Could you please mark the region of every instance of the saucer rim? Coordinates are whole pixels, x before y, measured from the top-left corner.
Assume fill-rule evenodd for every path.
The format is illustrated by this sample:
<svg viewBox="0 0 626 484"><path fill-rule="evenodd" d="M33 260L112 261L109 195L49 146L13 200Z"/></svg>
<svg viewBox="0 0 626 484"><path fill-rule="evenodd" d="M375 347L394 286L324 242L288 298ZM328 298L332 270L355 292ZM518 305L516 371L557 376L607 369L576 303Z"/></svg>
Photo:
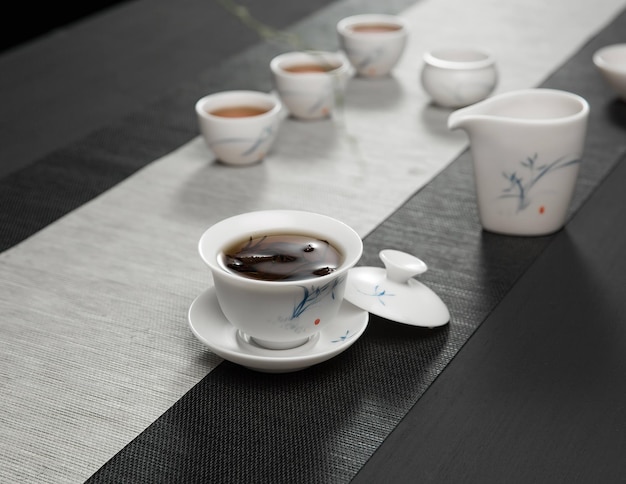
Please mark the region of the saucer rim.
<svg viewBox="0 0 626 484"><path fill-rule="evenodd" d="M289 372L304 369L332 358L346 350L362 336L369 323L369 313L346 300L342 302L341 310L349 305L355 313L352 317L361 319L355 324L359 327L351 337L339 343L329 351L321 351L315 352L315 348L320 344L322 336L315 342L307 353L299 355L281 356L279 352L291 350L272 350L277 352L276 356L262 355L234 350L220 346L215 340L211 340L206 334L198 329L197 315L192 317L193 311L198 311L197 306L202 301L211 299L217 310L219 309L214 287L210 287L194 298L187 312L187 322L190 329L195 338L217 355L224 359L256 371L269 372ZM238 330L229 323L220 311L218 317L210 318L209 324L216 328L228 326L230 337L239 339ZM329 330L328 326L320 330L320 337Z"/></svg>

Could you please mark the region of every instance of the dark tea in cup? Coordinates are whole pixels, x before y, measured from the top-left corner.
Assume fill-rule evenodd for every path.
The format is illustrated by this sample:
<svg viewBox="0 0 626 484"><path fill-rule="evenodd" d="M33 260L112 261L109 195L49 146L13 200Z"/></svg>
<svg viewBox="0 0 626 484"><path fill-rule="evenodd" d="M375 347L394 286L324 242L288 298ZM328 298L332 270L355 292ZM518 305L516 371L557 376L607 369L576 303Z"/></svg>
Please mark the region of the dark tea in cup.
<svg viewBox="0 0 626 484"><path fill-rule="evenodd" d="M341 265L343 258L339 251L326 240L320 239L314 236L302 234L270 234L247 238L227 247L220 256L221 262L229 271L248 278L266 281L294 281L320 277L332 273Z"/></svg>

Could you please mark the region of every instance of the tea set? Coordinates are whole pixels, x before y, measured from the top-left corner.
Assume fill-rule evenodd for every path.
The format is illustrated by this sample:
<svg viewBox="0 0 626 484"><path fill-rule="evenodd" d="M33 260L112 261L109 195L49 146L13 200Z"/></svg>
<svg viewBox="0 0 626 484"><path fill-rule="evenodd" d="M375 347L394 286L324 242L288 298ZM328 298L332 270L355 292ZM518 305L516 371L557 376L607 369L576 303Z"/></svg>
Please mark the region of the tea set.
<svg viewBox="0 0 626 484"><path fill-rule="evenodd" d="M355 74L367 78L376 78L389 75L404 51L409 30L405 20L398 16L388 15L368 14L347 17L337 23L337 34L344 50L337 52L311 51L296 51L283 53L272 59L269 66L276 91L275 105L279 105L291 118L307 121L327 118L331 116L348 82ZM257 122L249 121L249 117L227 118L216 116L210 95L198 101L195 106L200 130L209 148L221 163L233 165L243 165L261 162L275 139L266 133L275 133L282 118L273 114L274 110L255 117L260 118ZM268 109L268 99L251 100L250 91L227 91L233 104ZM259 147L259 138L264 140L263 147ZM249 126L255 126L256 132L252 130Z"/></svg>
<svg viewBox="0 0 626 484"><path fill-rule="evenodd" d="M433 291L413 278L426 270L425 264L411 255L395 250L383 250L380 255L387 269L372 267L355 267L362 255L362 240L354 230L339 220L318 213L294 210L265 210L244 213L227 218L209 227L201 236L198 245L199 255L211 271L214 284L195 299L188 312L188 321L193 334L219 356L254 370L269 372L287 372L299 370L332 358L350 347L363 333L368 325L370 312L388 319L415 326L434 328L449 323L450 315L446 306ZM304 234L329 242L342 256L342 261L333 272L320 276L311 276L293 280L266 280L247 277L226 267L222 253L236 241L256 238L268 234Z"/></svg>
<svg viewBox="0 0 626 484"><path fill-rule="evenodd" d="M446 306L436 293L417 279L428 266L414 255L391 249L382 250L379 255L384 267L357 267L364 246L356 231L330 216L295 210L270 210L244 213L222 220L206 230L198 243L199 254L212 273L214 285L195 298L188 312L188 320L192 333L218 356L254 370L275 373L297 371L328 360L349 348L366 330L370 313L401 324L432 328L448 324L451 316ZM424 54L421 81L425 92L442 108L457 109L448 116L448 129L466 131L473 161L479 218L484 230L512 236L541 236L563 228L582 157L589 113L588 101L575 94L555 89L525 89L491 96L499 79L493 55L466 47L433 50ZM367 14L344 18L336 25L342 52L288 52L277 56L269 63L277 94L252 91L227 91L202 97L195 105L200 130L209 148L223 164L244 165L261 162L270 149L285 115L308 122L332 116L336 100L353 75L369 78L387 77L399 60L406 44L409 27L400 16ZM342 255L342 263L327 273L290 280L256 279L229 269L223 262L222 252L236 241L261 239L272 234L305 234L330 244ZM608 83L626 100L626 43L600 49L592 59ZM293 264L297 261L282 254L269 254L279 263ZM240 114L239 108L251 110L254 114Z"/></svg>

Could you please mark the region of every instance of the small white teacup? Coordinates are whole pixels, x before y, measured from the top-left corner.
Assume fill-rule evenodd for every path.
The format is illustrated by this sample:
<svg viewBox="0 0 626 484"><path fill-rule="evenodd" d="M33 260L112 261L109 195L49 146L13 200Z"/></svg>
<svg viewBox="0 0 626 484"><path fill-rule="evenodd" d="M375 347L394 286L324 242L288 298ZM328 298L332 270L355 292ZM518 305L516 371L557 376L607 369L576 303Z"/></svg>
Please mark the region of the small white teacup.
<svg viewBox="0 0 626 484"><path fill-rule="evenodd" d="M282 120L282 105L279 99L271 94L256 91L234 90L215 93L204 97L197 101L195 107L200 131L210 149L221 162L232 165L247 165L259 162L264 159L273 144Z"/></svg>
<svg viewBox="0 0 626 484"><path fill-rule="evenodd" d="M408 35L408 26L405 20L398 16L381 14L362 14L348 17L338 21L337 30L340 43L348 58L358 74L363 77L380 77L388 75L398 62L405 48Z"/></svg>
<svg viewBox="0 0 626 484"><path fill-rule="evenodd" d="M490 54L482 51L470 48L449 48L434 50L424 54L424 63L421 74L421 81L425 90L437 105L442 107L451 108L461 108L480 101L488 97L495 89L498 78L494 57Z"/></svg>
<svg viewBox="0 0 626 484"><path fill-rule="evenodd" d="M261 346L272 349L286 349L302 345L327 325L332 324L343 300L348 270L358 262L362 253L362 241L356 232L345 224L331 217L310 212L287 210L269 210L241 214L222 220L206 230L199 240L199 253L211 271L219 305L227 320L244 335Z"/></svg>
<svg viewBox="0 0 626 484"><path fill-rule="evenodd" d="M342 95L351 73L351 69L348 61L341 53L325 52L304 52L296 51L282 54L272 59L270 66L276 88L281 100L293 117L306 120L322 119L331 116L338 99Z"/></svg>

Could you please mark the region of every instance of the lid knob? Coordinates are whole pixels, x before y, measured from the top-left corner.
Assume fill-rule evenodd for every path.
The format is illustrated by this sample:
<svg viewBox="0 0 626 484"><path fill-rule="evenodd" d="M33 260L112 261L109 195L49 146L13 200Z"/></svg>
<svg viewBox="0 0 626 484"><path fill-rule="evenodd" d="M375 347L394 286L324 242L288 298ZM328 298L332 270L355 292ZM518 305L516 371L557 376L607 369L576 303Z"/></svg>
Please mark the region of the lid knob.
<svg viewBox="0 0 626 484"><path fill-rule="evenodd" d="M390 249L386 249L379 252L379 256L383 263L386 269L386 275L389 280L400 283L407 283L411 278L427 271L428 267L422 260L408 253L397 250Z"/></svg>

